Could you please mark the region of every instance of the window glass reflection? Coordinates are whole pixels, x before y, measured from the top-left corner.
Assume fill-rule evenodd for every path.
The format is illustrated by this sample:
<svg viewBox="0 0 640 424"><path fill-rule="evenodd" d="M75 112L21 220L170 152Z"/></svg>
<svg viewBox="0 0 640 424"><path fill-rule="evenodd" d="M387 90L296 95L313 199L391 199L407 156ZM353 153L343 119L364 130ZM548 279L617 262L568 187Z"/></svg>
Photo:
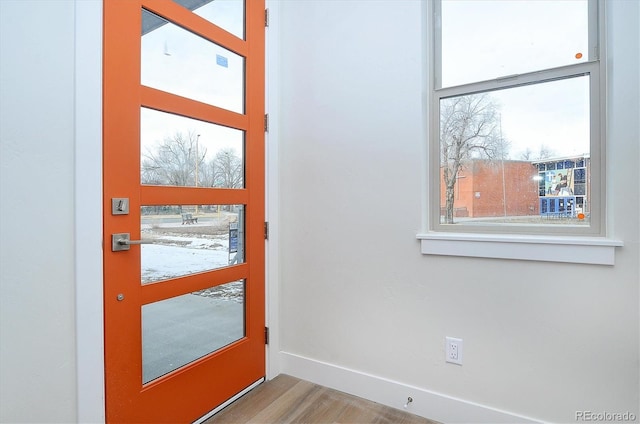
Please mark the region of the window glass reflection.
<svg viewBox="0 0 640 424"><path fill-rule="evenodd" d="M143 9L142 16L141 64L141 81L143 85L240 113L244 113L244 58L226 49Z"/></svg>
<svg viewBox="0 0 640 424"><path fill-rule="evenodd" d="M196 14L224 29L239 38L244 38L244 0L174 0L174 1L191 10Z"/></svg>
<svg viewBox="0 0 640 424"><path fill-rule="evenodd" d="M244 308L245 284L243 280L228 283L142 306L142 361L143 369L142 384L147 383L209 354L240 339L245 336L245 313Z"/></svg>
<svg viewBox="0 0 640 424"><path fill-rule="evenodd" d="M446 87L561 66L588 61L588 0L520 1L470 0L443 0L441 4L442 68L441 86Z"/></svg>

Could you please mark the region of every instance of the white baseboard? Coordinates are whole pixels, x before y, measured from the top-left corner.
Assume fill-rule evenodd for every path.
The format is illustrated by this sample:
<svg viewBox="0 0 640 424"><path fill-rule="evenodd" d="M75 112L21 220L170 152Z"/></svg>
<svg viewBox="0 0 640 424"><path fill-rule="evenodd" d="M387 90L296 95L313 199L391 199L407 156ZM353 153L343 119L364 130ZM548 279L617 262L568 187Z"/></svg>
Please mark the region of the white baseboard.
<svg viewBox="0 0 640 424"><path fill-rule="evenodd" d="M433 420L446 423L541 423L541 421L478 404L402 383L323 362L286 352L280 352L281 356L280 360L281 372L289 375L398 409L403 409L411 413ZM408 397L414 400L404 408Z"/></svg>

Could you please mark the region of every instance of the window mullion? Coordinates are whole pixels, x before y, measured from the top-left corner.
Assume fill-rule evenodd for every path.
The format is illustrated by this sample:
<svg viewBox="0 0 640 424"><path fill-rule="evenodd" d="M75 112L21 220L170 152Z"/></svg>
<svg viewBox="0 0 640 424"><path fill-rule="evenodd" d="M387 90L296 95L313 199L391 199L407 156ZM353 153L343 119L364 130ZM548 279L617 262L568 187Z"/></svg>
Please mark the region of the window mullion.
<svg viewBox="0 0 640 424"><path fill-rule="evenodd" d="M432 2L428 2L428 7L432 9L432 14L433 18L431 21L431 25L433 25L433 65L434 77L433 75L434 88L440 88L442 84L442 12L441 14L442 6L440 0L437 0Z"/></svg>
<svg viewBox="0 0 640 424"><path fill-rule="evenodd" d="M588 61L597 61L601 56L600 47L598 42L600 29L598 17L599 13L597 0L589 0L588 7L588 45L589 49L588 56Z"/></svg>
<svg viewBox="0 0 640 424"><path fill-rule="evenodd" d="M585 62L580 64L568 65L566 66L516 75L507 78L503 77L499 78L456 86L434 89L436 100L444 98L453 97L461 95L478 93L510 88L538 83L547 82L589 74L595 74L599 69L599 62Z"/></svg>

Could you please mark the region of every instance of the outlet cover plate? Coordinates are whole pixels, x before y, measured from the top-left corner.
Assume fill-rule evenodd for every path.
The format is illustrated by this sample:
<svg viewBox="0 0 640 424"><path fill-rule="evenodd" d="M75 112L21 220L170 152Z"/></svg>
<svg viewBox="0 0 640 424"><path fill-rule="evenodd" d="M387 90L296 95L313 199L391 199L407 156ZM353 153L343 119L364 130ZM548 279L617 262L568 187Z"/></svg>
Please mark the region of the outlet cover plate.
<svg viewBox="0 0 640 424"><path fill-rule="evenodd" d="M445 358L446 362L455 364L462 365L463 353L463 340L459 338L449 337L445 337Z"/></svg>

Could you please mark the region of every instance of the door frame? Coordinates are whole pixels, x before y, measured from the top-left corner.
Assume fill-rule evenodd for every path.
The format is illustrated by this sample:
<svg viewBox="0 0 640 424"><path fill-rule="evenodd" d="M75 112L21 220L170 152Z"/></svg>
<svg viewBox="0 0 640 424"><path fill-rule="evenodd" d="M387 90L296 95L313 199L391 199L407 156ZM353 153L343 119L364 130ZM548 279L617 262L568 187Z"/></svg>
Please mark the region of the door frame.
<svg viewBox="0 0 640 424"><path fill-rule="evenodd" d="M75 107L75 202L74 207L75 215L74 254L76 290L76 318L77 422L105 422L104 351L104 333L102 224L103 220L102 201L102 115L103 65L102 61L103 29L103 0L89 1L75 0L75 72L76 90L74 94ZM277 20L279 13L278 1L266 0L270 16L270 22L265 50L267 73L266 109L271 115L269 133L265 134L267 145L266 162L267 172L265 176L266 216L270 223L270 235L265 247L266 255L265 292L266 298L266 325L270 327L270 342L267 347L266 366L267 381L280 374L280 364L278 320L278 289L279 285L278 252L278 222L279 210L277 126L277 90L279 85Z"/></svg>
<svg viewBox="0 0 640 424"><path fill-rule="evenodd" d="M103 279L102 225L103 220L102 201L102 121L103 111L102 104L103 74L102 65L103 25L103 1L90 1L76 0L74 4L75 10L75 80L76 84L75 101L75 129L76 133L75 154L75 232L74 236L76 277L76 352L77 374L77 422L105 422L104 350Z"/></svg>

